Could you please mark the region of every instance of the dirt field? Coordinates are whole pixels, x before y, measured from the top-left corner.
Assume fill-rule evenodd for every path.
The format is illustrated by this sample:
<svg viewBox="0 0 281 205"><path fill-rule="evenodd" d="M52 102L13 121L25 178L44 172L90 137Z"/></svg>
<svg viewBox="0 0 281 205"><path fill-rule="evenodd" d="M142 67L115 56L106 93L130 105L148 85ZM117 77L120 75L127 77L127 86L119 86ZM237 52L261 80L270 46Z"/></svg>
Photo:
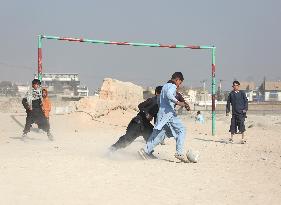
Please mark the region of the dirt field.
<svg viewBox="0 0 281 205"><path fill-rule="evenodd" d="M187 128L186 149L190 148L200 152L200 161L196 164L188 164L172 162L175 151L175 143L173 139L168 139L165 145L156 147L156 156L160 159L144 161L139 158L137 151L144 146L143 138L138 138L135 142L125 149L112 154L108 152L108 147L118 139L125 131L125 127L136 112L115 110L108 115L100 118L99 122L91 120L90 116L83 113L78 113L51 116L51 126L56 141L48 141L47 135L34 129L24 142L20 138L25 120L25 113L0 113L1 126L0 131L0 204L15 205L64 204L68 205L103 204L169 204L173 205L202 204L280 204L281 188L281 116L262 116L248 115L247 124L248 129L247 134L248 140L246 145L239 144L241 136L236 135L234 144L228 144L227 140L229 136L228 130L230 118L221 115L217 115L217 137L211 137L211 123L208 115L205 125L196 124L189 114L181 117Z"/></svg>

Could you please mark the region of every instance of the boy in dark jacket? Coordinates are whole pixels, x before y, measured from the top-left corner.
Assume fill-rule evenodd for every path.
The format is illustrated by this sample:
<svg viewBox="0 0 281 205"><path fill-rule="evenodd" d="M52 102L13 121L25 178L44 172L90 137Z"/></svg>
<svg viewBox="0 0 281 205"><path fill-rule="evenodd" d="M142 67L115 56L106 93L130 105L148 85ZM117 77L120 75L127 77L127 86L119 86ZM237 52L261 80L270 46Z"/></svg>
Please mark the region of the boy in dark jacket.
<svg viewBox="0 0 281 205"><path fill-rule="evenodd" d="M24 128L22 137L25 139L27 135L28 132L30 132L30 129L33 123L36 123L38 126L38 128L43 130L48 133L47 134L49 140L53 140L53 136L50 132L50 126L48 121L44 115L42 108L42 92L40 86L40 82L37 78L32 81L32 88L31 90L27 92L26 96L23 98L22 103L25 109L27 114L25 128Z"/></svg>
<svg viewBox="0 0 281 205"><path fill-rule="evenodd" d="M125 148L126 147L134 141L137 137L142 136L143 136L144 140L147 141L153 129L153 125L150 123L154 117L155 120L159 108L158 103L158 96L161 92L162 88L162 86L158 86L155 90L155 96L146 100L138 105L139 111L139 112L136 117L133 118L130 122L127 128L125 135L121 136L116 143L111 146L110 149L111 151L115 151L121 148Z"/></svg>
<svg viewBox="0 0 281 205"><path fill-rule="evenodd" d="M232 107L232 115L230 128L229 132L231 133L231 136L229 140L231 142L233 142L233 135L236 133L242 134L242 144L246 143L246 140L244 134L245 130L245 126L244 122L246 117L246 113L248 109L248 100L245 93L244 92L239 90L240 83L238 81L234 81L233 84L233 89L230 93L228 97L226 108L226 114L228 117L230 110L230 103ZM237 129L238 126L238 130Z"/></svg>

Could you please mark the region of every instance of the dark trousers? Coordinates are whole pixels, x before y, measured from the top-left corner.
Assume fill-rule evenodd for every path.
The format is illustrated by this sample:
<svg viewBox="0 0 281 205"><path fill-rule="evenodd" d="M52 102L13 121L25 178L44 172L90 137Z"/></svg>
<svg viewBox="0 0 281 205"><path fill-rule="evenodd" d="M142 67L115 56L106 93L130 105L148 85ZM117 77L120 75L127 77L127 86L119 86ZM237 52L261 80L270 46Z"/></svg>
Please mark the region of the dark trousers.
<svg viewBox="0 0 281 205"><path fill-rule="evenodd" d="M36 123L38 126L38 128L44 130L45 132L49 132L50 128L50 125L47 119L44 115L42 110L40 109L34 109L31 111L26 111L27 115L26 118L26 122L25 127L23 131L25 134L29 132L30 132L30 128L31 128L33 123Z"/></svg>
<svg viewBox="0 0 281 205"><path fill-rule="evenodd" d="M147 120L143 120L141 116L137 116L131 120L127 128L125 135L121 136L116 143L111 146L114 147L116 149L124 148L131 144L137 137L142 136L143 136L144 140L147 141L153 130L153 125L149 122Z"/></svg>
<svg viewBox="0 0 281 205"><path fill-rule="evenodd" d="M239 129L239 133L240 132L242 133L246 131L244 121L245 123L245 115L243 114L236 115L235 113L235 115L233 114L231 119L231 123L229 132L231 132L231 134L235 134ZM238 127L238 130L237 129Z"/></svg>

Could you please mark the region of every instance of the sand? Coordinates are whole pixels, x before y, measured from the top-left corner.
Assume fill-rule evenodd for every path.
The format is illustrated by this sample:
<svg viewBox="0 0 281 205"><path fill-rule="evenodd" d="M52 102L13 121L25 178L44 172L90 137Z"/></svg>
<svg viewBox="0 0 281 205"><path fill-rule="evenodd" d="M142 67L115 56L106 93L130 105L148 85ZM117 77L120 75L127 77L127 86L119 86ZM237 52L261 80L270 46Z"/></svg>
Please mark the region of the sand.
<svg viewBox="0 0 281 205"><path fill-rule="evenodd" d="M108 152L108 147L118 139L124 132L129 121L137 112L130 110L114 110L108 115L101 117L96 121L92 120L90 116L84 113L76 113L61 115L51 115L51 122L52 131L56 141L50 142L45 134L34 129L30 132L26 141L20 139L21 133L25 120L25 113L0 113L0 204L7 205L51 205L122 204L134 204L138 205L147 204L175 205L200 204L280 204L281 188L281 116L263 116L249 115L247 121L247 134L248 140L246 145L239 144L241 135L235 135L234 144L226 144L229 135L228 130L230 118L221 115L217 115L217 137L210 136L211 122L208 115L205 125L196 124L190 114L181 117L188 130L185 148L200 151L200 162L195 164L188 164L172 162L175 149L175 143L173 139L166 140L166 145L156 147L155 154L160 159L144 161L139 158L137 151L145 144L141 137L125 149L112 154Z"/></svg>

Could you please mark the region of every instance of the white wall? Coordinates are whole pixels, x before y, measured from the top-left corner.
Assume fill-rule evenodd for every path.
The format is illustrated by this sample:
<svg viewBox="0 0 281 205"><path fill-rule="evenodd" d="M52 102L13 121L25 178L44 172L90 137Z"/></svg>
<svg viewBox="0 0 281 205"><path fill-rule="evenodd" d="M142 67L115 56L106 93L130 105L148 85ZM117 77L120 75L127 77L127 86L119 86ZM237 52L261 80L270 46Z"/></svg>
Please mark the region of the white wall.
<svg viewBox="0 0 281 205"><path fill-rule="evenodd" d="M265 92L265 101L271 101L271 99L269 99L270 92ZM281 101L281 91L278 92L278 97L276 99L279 101Z"/></svg>
<svg viewBox="0 0 281 205"><path fill-rule="evenodd" d="M245 93L247 97L248 101L253 101L253 91L245 91Z"/></svg>

